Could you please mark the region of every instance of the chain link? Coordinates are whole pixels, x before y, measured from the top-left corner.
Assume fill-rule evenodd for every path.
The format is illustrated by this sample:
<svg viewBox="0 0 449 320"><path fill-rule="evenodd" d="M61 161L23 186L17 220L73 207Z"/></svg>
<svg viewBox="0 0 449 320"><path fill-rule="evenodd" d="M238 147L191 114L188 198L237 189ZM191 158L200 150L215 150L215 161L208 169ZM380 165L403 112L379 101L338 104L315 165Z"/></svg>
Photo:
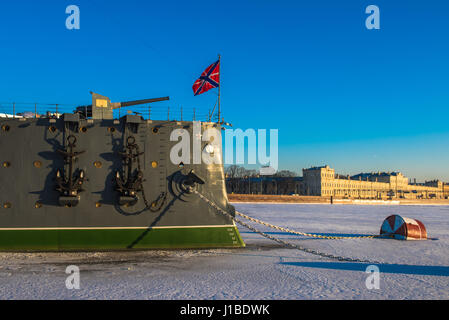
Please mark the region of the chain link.
<svg viewBox="0 0 449 320"><path fill-rule="evenodd" d="M161 210L166 201L167 197L167 193L166 192L162 192L159 196L154 202L150 204L147 199L145 193L144 186L142 180L141 188L141 192L144 203L146 208L151 211L153 212L157 212ZM140 154L139 150L140 151L139 147L137 143L132 146L136 149L137 157L137 161L138 171L141 172Z"/></svg>
<svg viewBox="0 0 449 320"><path fill-rule="evenodd" d="M159 212L162 208L166 202L168 193L166 192L162 192L155 201L151 203L147 200L144 187L143 180L143 173L140 183L140 190L144 202L145 208L137 212L130 214L124 213L130 215L137 215L149 209L152 212ZM129 136L128 138L127 149L129 150L130 154L127 160L127 166L131 165L130 161L131 162L137 162L137 170L138 174L142 172L142 168L140 160L140 156L145 153L140 153L139 147L135 140L134 136ZM133 150L135 150L136 154L133 154Z"/></svg>
<svg viewBox="0 0 449 320"><path fill-rule="evenodd" d="M248 220L264 225L268 227L288 233L309 237L325 239L358 239L366 238L368 239L379 238L381 237L377 235L363 236L326 236L307 233L305 233L293 230L274 225L268 223L248 216L244 214L237 211L236 210L236 214Z"/></svg>
<svg viewBox="0 0 449 320"><path fill-rule="evenodd" d="M284 246L289 248L293 248L307 253L315 255L334 260L349 262L353 262L375 264L382 264L381 262L365 260L361 259L339 256L322 252L312 249L303 247L299 245L288 242L285 241L267 234L248 224L238 219L237 219L227 212L219 207L213 202L204 196L200 193L194 189L194 193L198 195L201 199L207 203L218 212L227 217L232 219L239 224L248 229L266 238L276 242ZM249 217L237 211L236 210L236 214L242 217ZM251 217L250 221L257 222L261 221ZM295 234L308 235L304 233L295 232ZM264 225L269 226L274 226L266 223L263 223ZM280 227L278 230L289 230ZM291 234L292 232L290 229L289 231Z"/></svg>

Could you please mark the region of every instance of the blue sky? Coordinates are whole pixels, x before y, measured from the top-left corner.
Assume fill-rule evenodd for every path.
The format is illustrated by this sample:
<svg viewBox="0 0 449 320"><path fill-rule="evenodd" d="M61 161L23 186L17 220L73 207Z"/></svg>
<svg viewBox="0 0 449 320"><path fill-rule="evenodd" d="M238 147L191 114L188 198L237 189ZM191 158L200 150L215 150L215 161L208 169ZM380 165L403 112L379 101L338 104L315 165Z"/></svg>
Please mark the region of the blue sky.
<svg viewBox="0 0 449 320"><path fill-rule="evenodd" d="M222 58L222 105L225 120L242 129L279 129L279 167L299 172L303 167L328 164L339 172L351 174L361 171L398 170L419 180L438 178L449 181L449 3L443 0L413 1L298 1L143 1L53 0L29 1L1 1L0 8L0 102L26 101L52 103L89 104L91 90L111 97L113 101L129 100L170 95L171 101L160 105L187 109L196 108L204 113L215 104L216 91L193 98L191 86L200 73L221 54ZM81 30L65 29L66 7L72 4L78 5L81 12ZM375 3L380 9L380 30L366 30L365 25L365 7Z"/></svg>

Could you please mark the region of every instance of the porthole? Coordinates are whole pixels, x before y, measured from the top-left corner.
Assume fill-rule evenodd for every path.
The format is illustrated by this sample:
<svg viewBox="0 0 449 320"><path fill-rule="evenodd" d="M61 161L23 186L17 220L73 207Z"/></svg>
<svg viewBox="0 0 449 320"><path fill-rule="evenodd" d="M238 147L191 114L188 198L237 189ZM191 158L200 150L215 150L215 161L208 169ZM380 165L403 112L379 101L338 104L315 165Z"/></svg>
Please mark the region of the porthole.
<svg viewBox="0 0 449 320"><path fill-rule="evenodd" d="M153 134L157 134L159 132L159 128L158 127L154 127L152 130Z"/></svg>
<svg viewBox="0 0 449 320"><path fill-rule="evenodd" d="M158 162L156 161L154 161L151 163L152 167L153 168L157 168L158 166Z"/></svg>
<svg viewBox="0 0 449 320"><path fill-rule="evenodd" d="M99 161L95 161L93 165L97 168L102 168L102 163Z"/></svg>
<svg viewBox="0 0 449 320"><path fill-rule="evenodd" d="M84 126L80 128L79 131L83 133L86 133L87 131L87 127Z"/></svg>
<svg viewBox="0 0 449 320"><path fill-rule="evenodd" d="M208 144L204 147L204 151L210 155L213 155L215 150L214 149L213 145L209 144Z"/></svg>

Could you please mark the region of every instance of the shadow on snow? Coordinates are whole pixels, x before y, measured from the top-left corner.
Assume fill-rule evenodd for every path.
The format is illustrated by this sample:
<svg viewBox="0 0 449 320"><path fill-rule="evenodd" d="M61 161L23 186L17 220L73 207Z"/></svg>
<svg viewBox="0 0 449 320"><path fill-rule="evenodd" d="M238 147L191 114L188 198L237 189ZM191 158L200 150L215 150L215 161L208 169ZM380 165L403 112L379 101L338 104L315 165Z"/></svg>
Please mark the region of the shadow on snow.
<svg viewBox="0 0 449 320"><path fill-rule="evenodd" d="M376 266L378 266L381 273L402 274L417 275L440 276L449 276L449 266L437 266L415 265L393 264L381 264ZM372 264L365 263L361 263L331 262L281 262L280 265L287 265L292 266L309 268L330 269L337 270L356 271L360 271L365 272L366 268Z"/></svg>

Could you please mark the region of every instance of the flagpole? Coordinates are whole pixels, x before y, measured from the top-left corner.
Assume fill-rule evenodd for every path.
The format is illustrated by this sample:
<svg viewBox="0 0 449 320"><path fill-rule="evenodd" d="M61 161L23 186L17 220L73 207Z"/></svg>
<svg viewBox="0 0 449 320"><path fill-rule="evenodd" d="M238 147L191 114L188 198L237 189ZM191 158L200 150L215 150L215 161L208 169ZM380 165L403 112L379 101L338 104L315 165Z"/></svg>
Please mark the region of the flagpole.
<svg viewBox="0 0 449 320"><path fill-rule="evenodd" d="M218 89L218 123L222 122L221 121L221 109L220 105L221 93L221 55L219 54L218 56L220 69L219 73L220 79Z"/></svg>

